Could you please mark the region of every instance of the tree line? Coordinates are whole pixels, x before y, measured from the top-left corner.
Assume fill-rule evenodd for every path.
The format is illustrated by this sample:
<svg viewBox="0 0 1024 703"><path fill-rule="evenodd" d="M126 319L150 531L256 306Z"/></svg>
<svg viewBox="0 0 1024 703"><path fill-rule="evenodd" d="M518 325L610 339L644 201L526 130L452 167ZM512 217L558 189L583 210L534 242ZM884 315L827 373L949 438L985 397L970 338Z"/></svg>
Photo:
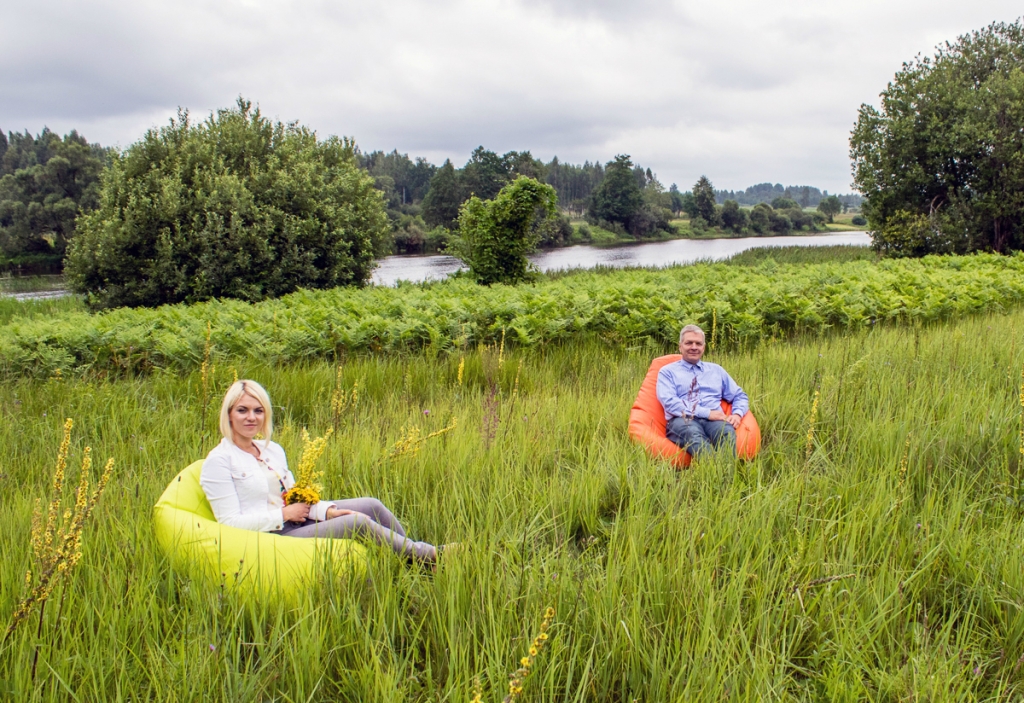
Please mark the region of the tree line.
<svg viewBox="0 0 1024 703"><path fill-rule="evenodd" d="M449 160L440 166L396 151L363 153L353 146L356 165L373 177L374 186L382 193L390 231L377 254L442 252L451 244L462 206L474 195L483 200L493 199L501 189L522 175L549 185L554 190L558 215L538 225L538 246L562 246L576 239L587 240L589 229L571 227L569 219L580 219L618 233L638 237L671 231L670 220L685 213L694 214L692 191L683 192L673 183L667 190L652 171L621 156L609 162L562 163L556 156L546 164L528 151L509 151L501 155L480 145L460 168ZM74 130L63 138L45 128L41 134L0 133L0 266L28 271L60 270L70 240L74 237L76 218L99 207L101 174L112 162L113 150L90 142ZM716 191L717 202L733 199L744 205L771 192L775 199L794 190L763 184L740 191ZM805 188L816 206L823 194L816 188ZM718 227L715 217L704 222Z"/></svg>

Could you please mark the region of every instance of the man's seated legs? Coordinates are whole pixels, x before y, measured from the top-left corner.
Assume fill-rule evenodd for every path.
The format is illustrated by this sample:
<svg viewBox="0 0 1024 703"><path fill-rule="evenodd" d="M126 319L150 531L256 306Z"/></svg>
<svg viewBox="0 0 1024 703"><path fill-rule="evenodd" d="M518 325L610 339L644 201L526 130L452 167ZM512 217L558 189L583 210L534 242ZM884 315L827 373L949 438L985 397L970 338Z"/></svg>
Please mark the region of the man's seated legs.
<svg viewBox="0 0 1024 703"><path fill-rule="evenodd" d="M698 418L673 417L667 424L666 435L669 440L687 451L694 457L727 444L735 454L736 438L735 429L726 421L714 421Z"/></svg>

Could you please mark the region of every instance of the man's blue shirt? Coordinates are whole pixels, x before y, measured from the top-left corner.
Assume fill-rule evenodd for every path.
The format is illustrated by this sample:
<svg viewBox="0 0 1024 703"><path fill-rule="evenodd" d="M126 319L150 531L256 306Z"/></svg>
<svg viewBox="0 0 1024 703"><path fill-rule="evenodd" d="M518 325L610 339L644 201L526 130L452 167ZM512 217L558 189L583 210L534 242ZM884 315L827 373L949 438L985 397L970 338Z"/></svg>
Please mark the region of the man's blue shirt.
<svg viewBox="0 0 1024 703"><path fill-rule="evenodd" d="M721 400L732 403L732 413L742 417L749 409L749 401L746 394L720 365L701 360L696 364L681 360L666 365L659 371L656 390L658 398L664 409L666 420L683 416L707 419L711 410L721 410Z"/></svg>

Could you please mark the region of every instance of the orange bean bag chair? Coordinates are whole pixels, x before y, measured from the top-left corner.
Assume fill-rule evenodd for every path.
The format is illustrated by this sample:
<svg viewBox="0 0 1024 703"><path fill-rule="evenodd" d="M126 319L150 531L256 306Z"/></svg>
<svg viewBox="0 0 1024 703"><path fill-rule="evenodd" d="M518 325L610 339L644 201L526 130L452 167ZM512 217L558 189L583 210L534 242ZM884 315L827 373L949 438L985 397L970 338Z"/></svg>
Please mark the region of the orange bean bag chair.
<svg viewBox="0 0 1024 703"><path fill-rule="evenodd" d="M655 358L652 362L630 412L629 427L629 434L632 439L645 447L651 456L670 460L675 468L687 468L691 461L691 455L666 438L666 424L664 409L656 395L656 387L659 371L667 364L679 361L682 357L678 353ZM761 445L761 433L753 413L748 411L743 417L736 431L737 453L740 458L751 459L755 457ZM728 415L731 411L731 404L722 400L722 410Z"/></svg>

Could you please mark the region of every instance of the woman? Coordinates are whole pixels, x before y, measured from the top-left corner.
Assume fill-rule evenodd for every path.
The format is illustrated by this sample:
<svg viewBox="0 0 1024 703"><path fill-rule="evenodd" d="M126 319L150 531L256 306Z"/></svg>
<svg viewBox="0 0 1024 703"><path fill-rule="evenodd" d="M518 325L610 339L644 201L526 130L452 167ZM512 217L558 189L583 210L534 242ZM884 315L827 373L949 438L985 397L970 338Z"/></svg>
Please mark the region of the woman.
<svg viewBox="0 0 1024 703"><path fill-rule="evenodd" d="M439 551L431 544L409 540L397 519L381 502L371 497L337 501L321 501L313 505L302 503L284 504L283 496L295 483L282 448L270 440L272 433L272 408L268 394L257 382L242 379L231 385L223 400L220 416L220 429L224 439L208 454L201 471L200 482L218 522L233 527L297 537L348 538L359 535L390 546L398 554L427 563L435 562ZM259 433L266 439L254 441Z"/></svg>

